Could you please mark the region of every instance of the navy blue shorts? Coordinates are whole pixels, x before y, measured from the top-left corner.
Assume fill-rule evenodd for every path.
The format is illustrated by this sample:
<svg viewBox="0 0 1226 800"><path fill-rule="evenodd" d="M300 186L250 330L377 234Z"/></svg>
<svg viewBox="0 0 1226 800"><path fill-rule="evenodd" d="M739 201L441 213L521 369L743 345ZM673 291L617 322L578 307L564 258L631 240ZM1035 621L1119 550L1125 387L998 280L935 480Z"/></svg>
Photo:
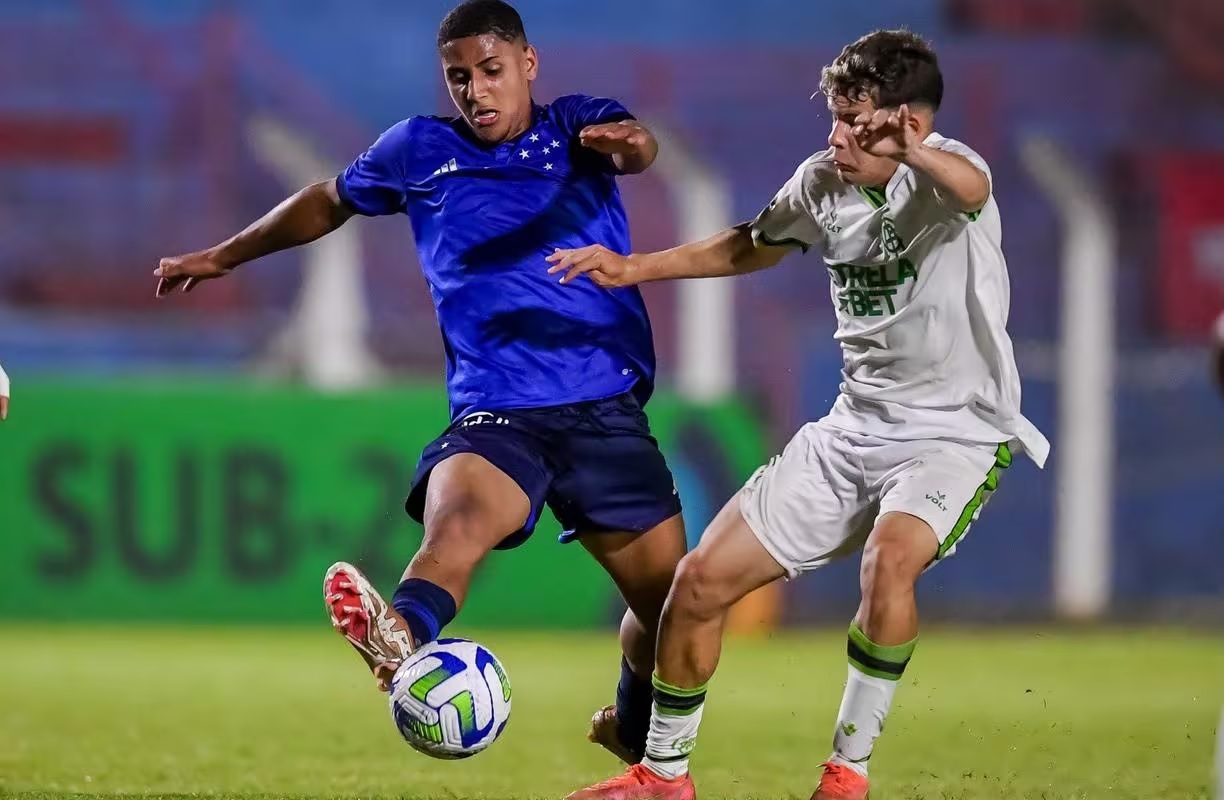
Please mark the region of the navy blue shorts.
<svg viewBox="0 0 1226 800"><path fill-rule="evenodd" d="M629 393L606 399L561 406L471 413L458 420L423 450L405 507L411 518L422 523L427 483L432 469L447 457L460 453L476 453L513 479L528 497L532 508L524 527L498 545L498 549L514 548L529 538L546 504L564 528L561 542L571 541L577 533L622 531L645 532L682 511L669 467L649 429L648 420L637 399Z"/></svg>

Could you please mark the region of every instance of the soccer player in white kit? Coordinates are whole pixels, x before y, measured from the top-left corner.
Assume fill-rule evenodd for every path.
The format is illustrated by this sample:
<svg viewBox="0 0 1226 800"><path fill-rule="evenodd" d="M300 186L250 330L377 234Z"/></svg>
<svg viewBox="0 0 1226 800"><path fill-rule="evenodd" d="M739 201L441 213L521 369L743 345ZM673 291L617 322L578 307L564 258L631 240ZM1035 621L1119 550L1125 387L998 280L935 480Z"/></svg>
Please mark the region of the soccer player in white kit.
<svg viewBox="0 0 1226 800"><path fill-rule="evenodd" d="M548 259L566 283L584 274L601 286L614 287L666 279L734 276L773 266L795 248L809 252L807 268L822 264L829 274L844 369L839 395L828 416L803 426L780 454L756 471L707 528L698 546L680 563L663 616L656 655L653 714L645 759L622 775L570 795L575 800L691 800L695 794L687 760L696 743L707 683L716 669L727 610L748 593L781 577L795 577L862 548L861 603L848 633L848 677L835 728L833 753L824 766L814 800L860 800L868 796L868 761L918 637L915 583L926 569L954 552L1018 451L1043 466L1050 445L1020 412L1020 380L1006 327L1009 287L990 169L970 147L934 132L934 118L944 91L936 56L925 41L909 31L877 31L854 42L822 73L821 90L833 118L827 149L805 160L756 219L701 241L654 254L622 256L599 246L557 252Z"/></svg>

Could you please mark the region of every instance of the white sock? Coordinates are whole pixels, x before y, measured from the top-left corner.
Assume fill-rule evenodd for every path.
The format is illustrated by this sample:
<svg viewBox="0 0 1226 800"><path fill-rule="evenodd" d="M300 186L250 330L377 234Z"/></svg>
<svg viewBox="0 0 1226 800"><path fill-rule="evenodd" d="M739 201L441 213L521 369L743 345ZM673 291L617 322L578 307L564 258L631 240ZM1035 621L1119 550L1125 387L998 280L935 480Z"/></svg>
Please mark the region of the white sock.
<svg viewBox="0 0 1226 800"><path fill-rule="evenodd" d="M854 622L849 630L848 651L849 661L847 682L837 718L834 739L834 751L830 760L847 766L864 776L868 775L868 763L875 741L882 732L899 680L915 646L915 640L902 645L883 646L872 643Z"/></svg>
<svg viewBox="0 0 1226 800"><path fill-rule="evenodd" d="M874 741L881 734L898 682L863 674L853 666L849 664L847 683L838 715L834 739L834 750L831 760L845 765L865 776L868 772L868 760L871 755Z"/></svg>
<svg viewBox="0 0 1226 800"><path fill-rule="evenodd" d="M706 685L691 689L686 689L669 685L653 675L653 698L652 713L646 748L646 754L641 763L650 770L667 779L675 779L687 773L690 754L694 748L705 702Z"/></svg>

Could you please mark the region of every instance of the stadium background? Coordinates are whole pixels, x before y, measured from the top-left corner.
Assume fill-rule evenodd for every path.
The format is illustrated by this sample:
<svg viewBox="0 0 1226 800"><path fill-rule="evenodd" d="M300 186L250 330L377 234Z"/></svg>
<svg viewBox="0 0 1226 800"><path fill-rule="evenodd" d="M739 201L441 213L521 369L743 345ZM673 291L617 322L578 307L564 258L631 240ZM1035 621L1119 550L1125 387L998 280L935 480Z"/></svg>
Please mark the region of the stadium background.
<svg viewBox="0 0 1226 800"><path fill-rule="evenodd" d="M390 587L421 534L399 507L418 450L445 422L440 340L403 219L355 222L339 242L272 257L189 296L155 303L150 273L158 258L206 246L236 230L303 183L332 175L388 125L413 113L448 113L432 42L447 0L3 0L0 4L0 359L15 381L10 419L0 427L0 641L8 655L35 631L46 653L75 654L130 635L152 649L204 625L271 624L300 646L322 622L317 579L333 559L355 560ZM992 164L1014 291L1010 325L1024 380L1024 410L1056 446L1048 470L1018 460L957 558L924 579L920 607L950 631L952 656L981 623L1008 623L1000 647L1019 646L1067 616L1055 598L1057 486L1075 492L1087 477L1060 473L1060 348L1074 338L1060 323L1067 223L1026 162L1027 143L1043 139L1079 167L1078 180L1105 201L1115 246L1110 277L1097 288L1115 309L1108 419L1110 532L1104 605L1078 615L1079 634L1112 636L1122 655L1149 640L1192 649L1196 681L1222 674L1222 404L1209 372L1207 338L1222 308L1222 7L1210 1L890 0L852 4L788 0L625 0L617 4L524 0L518 4L543 61L538 100L573 91L616 96L727 187L732 218L750 217L827 134L823 108L810 100L820 70L846 42L875 27L909 25L936 43L948 85L939 130L970 143ZM696 345L677 286L648 286L663 388L648 409L677 474L692 539L754 466L781 447L796 426L825 412L837 391L839 362L824 271L796 257L784 267L736 281L728 313L706 320L711 338L731 334L731 392L691 392L678 384ZM611 586L580 553L554 544L548 526L524 549L488 561L461 621L506 648L596 647L583 631L609 629L621 610ZM837 629L855 609L855 562L767 591L738 611L737 630L777 642L811 634L837 667ZM686 237L671 172L622 181L637 249L664 248ZM37 745L0 752L0 789L178 790L175 777L91 786L38 764ZM0 669L33 680L0 713L15 741L28 736L48 669L13 657ZM1207 763L1222 687L1213 677L1190 751ZM274 779L259 791L295 791ZM340 283L320 277L335 262ZM339 642L319 649L340 661Z"/></svg>

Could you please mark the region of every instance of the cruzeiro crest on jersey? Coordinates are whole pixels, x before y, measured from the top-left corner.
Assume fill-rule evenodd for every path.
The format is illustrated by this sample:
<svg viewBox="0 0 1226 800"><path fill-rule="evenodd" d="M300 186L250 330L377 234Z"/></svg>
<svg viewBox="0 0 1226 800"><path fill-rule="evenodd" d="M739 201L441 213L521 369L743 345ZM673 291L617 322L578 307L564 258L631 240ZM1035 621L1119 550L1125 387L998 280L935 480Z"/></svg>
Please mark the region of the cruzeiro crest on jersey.
<svg viewBox="0 0 1226 800"><path fill-rule="evenodd" d="M827 265L832 280L838 288L836 295L838 311L856 317L873 317L894 315L897 311L895 300L900 287L917 277L917 269L910 259L900 256L907 246L898 233L894 221L887 215L881 219L881 237L882 247L889 260L883 264L864 266L845 263Z"/></svg>

